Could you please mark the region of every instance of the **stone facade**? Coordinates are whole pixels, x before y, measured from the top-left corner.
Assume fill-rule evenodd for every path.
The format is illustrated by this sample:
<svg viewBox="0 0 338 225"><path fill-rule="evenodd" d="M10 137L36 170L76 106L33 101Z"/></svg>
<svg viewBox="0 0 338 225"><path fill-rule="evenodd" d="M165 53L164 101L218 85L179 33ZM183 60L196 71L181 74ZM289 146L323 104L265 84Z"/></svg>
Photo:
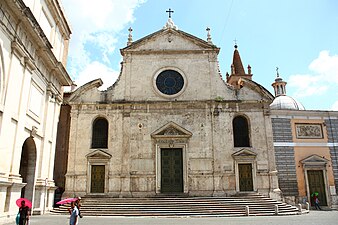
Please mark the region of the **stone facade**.
<svg viewBox="0 0 338 225"><path fill-rule="evenodd" d="M176 29L170 18L166 27L135 42L129 41L127 47L120 49L123 59L120 77L116 83L105 91L96 90L102 84L102 80L93 80L73 92L65 99L71 107L71 120L68 165L66 176L65 196L99 195L120 197L129 196L137 197L170 194L178 194L194 196L230 195L245 191L259 192L277 198L279 193L274 154L271 119L269 115L269 105L272 101L272 95L261 86L245 77L237 80L239 85L235 87L226 83L219 73L217 56L220 50L209 41L205 41ZM95 140L95 123L99 120L107 124L107 146L93 147ZM239 117L246 125L239 128L248 133L248 144L235 147L234 120ZM165 191L167 181L166 163L170 164L181 163L181 168L175 167L174 175L181 187L172 191ZM178 158L166 161L165 154L171 155L176 152ZM165 78L163 86L161 86L161 75ZM245 185L244 176L250 176L245 180L251 185ZM181 85L176 92L174 85ZM100 187L96 187L99 182L103 182ZM164 75L167 71L170 75Z"/></svg>
<svg viewBox="0 0 338 225"><path fill-rule="evenodd" d="M58 1L20 1L9 0L0 2L0 147L2 156L0 160L0 224L13 220L18 210L15 202L20 196L28 198L33 204L33 213L43 213L51 208L55 187L53 179L54 155L56 132L60 107L63 97L62 86L70 85L72 81L65 69L70 31ZM45 23L48 19L49 23Z"/></svg>

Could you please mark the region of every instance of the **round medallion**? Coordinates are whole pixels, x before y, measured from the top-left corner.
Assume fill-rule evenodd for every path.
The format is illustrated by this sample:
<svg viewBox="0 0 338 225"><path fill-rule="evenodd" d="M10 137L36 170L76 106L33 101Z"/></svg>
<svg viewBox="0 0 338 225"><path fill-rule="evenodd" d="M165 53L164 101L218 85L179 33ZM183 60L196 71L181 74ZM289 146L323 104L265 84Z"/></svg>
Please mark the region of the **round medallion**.
<svg viewBox="0 0 338 225"><path fill-rule="evenodd" d="M174 70L164 70L166 71L162 71L156 78L156 86L158 90L162 93L166 95L174 95L178 93L183 89L184 85L184 79L182 75L178 72Z"/></svg>

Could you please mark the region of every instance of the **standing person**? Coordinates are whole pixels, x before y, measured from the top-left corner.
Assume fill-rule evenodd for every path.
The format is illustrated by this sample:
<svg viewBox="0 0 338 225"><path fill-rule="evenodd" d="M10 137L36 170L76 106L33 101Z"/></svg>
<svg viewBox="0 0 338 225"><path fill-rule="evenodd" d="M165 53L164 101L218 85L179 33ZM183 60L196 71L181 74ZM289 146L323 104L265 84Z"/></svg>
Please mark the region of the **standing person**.
<svg viewBox="0 0 338 225"><path fill-rule="evenodd" d="M81 197L77 197L77 201L76 199L75 204L76 205L79 211L79 217L82 218L83 216L81 214L81 209L80 211L81 205Z"/></svg>
<svg viewBox="0 0 338 225"><path fill-rule="evenodd" d="M68 211L70 215L71 215L74 208L75 204L74 202L71 202L71 205L69 209L68 207Z"/></svg>
<svg viewBox="0 0 338 225"><path fill-rule="evenodd" d="M70 225L77 225L78 223L79 210L78 209L76 205L74 204L72 204L73 210L72 208L70 219Z"/></svg>
<svg viewBox="0 0 338 225"><path fill-rule="evenodd" d="M19 208L19 212L20 216L19 221L19 225L27 225L29 221L29 217L30 211L28 205L27 207L24 200L22 201L21 202L21 206Z"/></svg>
<svg viewBox="0 0 338 225"><path fill-rule="evenodd" d="M315 193L313 196L314 205L316 210L319 210L317 209L321 210L319 203L320 202L318 197Z"/></svg>

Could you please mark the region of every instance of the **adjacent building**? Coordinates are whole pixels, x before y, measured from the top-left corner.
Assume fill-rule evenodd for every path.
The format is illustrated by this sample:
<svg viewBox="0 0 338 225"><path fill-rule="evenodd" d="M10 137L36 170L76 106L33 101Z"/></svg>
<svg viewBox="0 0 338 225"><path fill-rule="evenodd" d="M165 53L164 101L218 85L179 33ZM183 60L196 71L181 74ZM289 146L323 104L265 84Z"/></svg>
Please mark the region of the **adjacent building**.
<svg viewBox="0 0 338 225"><path fill-rule="evenodd" d="M338 111L305 110L302 104L291 97L286 95L286 83L278 74L273 85L276 98L271 105L271 112L274 144L279 182L279 186L282 191L285 200L292 203L301 203L310 202L313 206L312 195L317 193L321 205L333 208L338 208L338 200L336 191L338 186Z"/></svg>
<svg viewBox="0 0 338 225"><path fill-rule="evenodd" d="M33 213L42 213L51 208L55 187L53 179L54 157L57 128L60 106L63 100L63 92L62 87L71 85L72 81L65 68L71 30L58 0L9 0L0 2L0 152L2 156L0 160L0 224L12 219L16 215L18 208L15 203L18 198L24 197L33 202Z"/></svg>

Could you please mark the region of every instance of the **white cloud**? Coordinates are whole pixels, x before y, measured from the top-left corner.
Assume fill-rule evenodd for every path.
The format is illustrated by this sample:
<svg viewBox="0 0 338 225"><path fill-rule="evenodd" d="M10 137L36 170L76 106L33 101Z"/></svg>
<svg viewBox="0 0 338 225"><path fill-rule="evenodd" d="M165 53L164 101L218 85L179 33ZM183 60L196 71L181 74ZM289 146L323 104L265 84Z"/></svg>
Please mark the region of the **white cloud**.
<svg viewBox="0 0 338 225"><path fill-rule="evenodd" d="M332 105L331 110L338 111L338 101L337 101Z"/></svg>
<svg viewBox="0 0 338 225"><path fill-rule="evenodd" d="M313 60L309 66L309 68L312 73L310 74L297 74L289 76L288 85L292 87L296 88L295 97L307 97L315 95L320 95L325 93L329 90L336 90L338 83L338 55L329 55L329 51L321 51L317 59Z"/></svg>
<svg viewBox="0 0 338 225"><path fill-rule="evenodd" d="M93 79L88 72L95 66L98 66L98 62L93 62L99 60L101 64L99 68L104 68L102 63L104 62L106 71L113 71L111 64L115 65L119 62L111 62L111 55L115 50L118 37L121 30L125 29L128 24L133 22L134 20L133 14L135 9L145 2L147 0L98 0L94 1L72 0L67 0L62 2L68 19L69 19L72 31L69 52L68 65L67 67L72 77L75 78L76 83L79 84L84 80L88 79L85 83ZM111 82L111 80L105 81L103 77L101 77L104 83Z"/></svg>
<svg viewBox="0 0 338 225"><path fill-rule="evenodd" d="M87 65L87 67L79 73L78 78L77 76L76 84L78 87L92 80L96 79L101 78L103 82L103 85L98 89L103 90L112 85L117 79L119 74L119 71L115 71L103 64L99 62L95 61Z"/></svg>

